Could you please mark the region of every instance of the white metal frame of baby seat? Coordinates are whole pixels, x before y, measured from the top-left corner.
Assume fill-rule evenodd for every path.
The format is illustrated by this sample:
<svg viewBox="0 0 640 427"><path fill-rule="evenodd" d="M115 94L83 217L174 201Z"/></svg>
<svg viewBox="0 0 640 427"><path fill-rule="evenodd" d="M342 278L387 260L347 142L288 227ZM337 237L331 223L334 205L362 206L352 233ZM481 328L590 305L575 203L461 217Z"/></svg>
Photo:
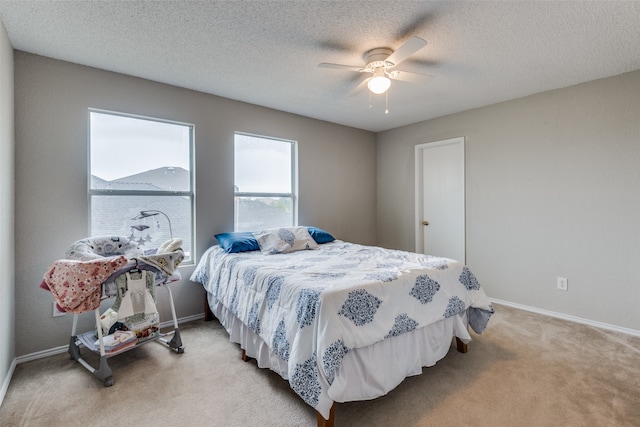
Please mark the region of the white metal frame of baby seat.
<svg viewBox="0 0 640 427"><path fill-rule="evenodd" d="M78 313L74 314L71 334L68 351L71 359L77 361L85 368L100 380L102 381L105 387L109 387L114 384L112 371L108 364L107 359L127 351L140 345L154 341L158 341L180 354L184 353L184 347L182 343L171 289L170 289L165 282L164 286L157 285L168 290L174 329L165 333L161 333L157 336L136 344L135 346L126 348L121 351L115 351L109 355L105 352L104 341L100 319L99 307L94 310L99 346L99 351L93 351L100 354L99 366L96 369L81 357L80 348L82 344L77 334L77 325ZM170 339L164 338L173 333L173 337Z"/></svg>

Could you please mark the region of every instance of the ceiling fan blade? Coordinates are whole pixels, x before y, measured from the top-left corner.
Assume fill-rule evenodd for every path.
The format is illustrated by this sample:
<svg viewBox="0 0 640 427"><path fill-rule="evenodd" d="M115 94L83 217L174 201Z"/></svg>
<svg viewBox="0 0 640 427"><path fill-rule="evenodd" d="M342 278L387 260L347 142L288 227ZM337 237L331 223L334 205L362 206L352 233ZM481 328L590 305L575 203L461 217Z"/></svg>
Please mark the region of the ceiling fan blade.
<svg viewBox="0 0 640 427"><path fill-rule="evenodd" d="M434 76L427 74L410 72L406 71L398 71L398 74L391 78L394 80L413 83L420 83L430 78L433 78Z"/></svg>
<svg viewBox="0 0 640 427"><path fill-rule="evenodd" d="M351 90L348 95L350 97L356 96L357 95L363 91L367 86L367 83L369 79L368 77L366 78L361 80L358 85Z"/></svg>
<svg viewBox="0 0 640 427"><path fill-rule="evenodd" d="M328 63L320 63L317 67L325 68L340 69L354 71L359 72L364 68L357 66L353 66L340 64Z"/></svg>
<svg viewBox="0 0 640 427"><path fill-rule="evenodd" d="M427 42L423 39L417 36L413 36L405 42L385 60L392 63L396 66L415 53L421 49L426 46Z"/></svg>

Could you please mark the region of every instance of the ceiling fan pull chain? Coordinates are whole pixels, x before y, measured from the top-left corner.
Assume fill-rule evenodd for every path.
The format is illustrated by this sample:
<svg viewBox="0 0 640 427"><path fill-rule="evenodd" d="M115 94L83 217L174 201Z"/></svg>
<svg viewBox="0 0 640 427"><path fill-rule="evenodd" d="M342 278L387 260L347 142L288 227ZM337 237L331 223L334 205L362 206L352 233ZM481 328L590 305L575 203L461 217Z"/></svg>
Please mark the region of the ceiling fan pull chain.
<svg viewBox="0 0 640 427"><path fill-rule="evenodd" d="M369 109L372 109L372 94L370 90L369 93Z"/></svg>
<svg viewBox="0 0 640 427"><path fill-rule="evenodd" d="M387 114L389 113L388 106L388 92L389 91L385 92L385 114Z"/></svg>

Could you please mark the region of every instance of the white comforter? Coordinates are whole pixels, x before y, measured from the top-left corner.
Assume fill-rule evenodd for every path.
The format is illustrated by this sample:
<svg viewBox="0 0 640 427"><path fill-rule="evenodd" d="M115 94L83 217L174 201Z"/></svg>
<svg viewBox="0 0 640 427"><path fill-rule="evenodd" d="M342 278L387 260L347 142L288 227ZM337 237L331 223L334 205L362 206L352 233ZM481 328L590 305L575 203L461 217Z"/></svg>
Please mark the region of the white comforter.
<svg viewBox="0 0 640 427"><path fill-rule="evenodd" d="M265 255L258 251L229 254L216 245L206 251L190 279L202 283L206 290L266 342L277 355L287 362L290 384L293 390L327 419L333 402L326 393L344 356L353 349L371 345L386 338L403 334L452 316L468 309L470 327L481 334L494 310L476 279L467 267L454 260L336 241L320 245L320 249L299 251L287 254Z"/></svg>

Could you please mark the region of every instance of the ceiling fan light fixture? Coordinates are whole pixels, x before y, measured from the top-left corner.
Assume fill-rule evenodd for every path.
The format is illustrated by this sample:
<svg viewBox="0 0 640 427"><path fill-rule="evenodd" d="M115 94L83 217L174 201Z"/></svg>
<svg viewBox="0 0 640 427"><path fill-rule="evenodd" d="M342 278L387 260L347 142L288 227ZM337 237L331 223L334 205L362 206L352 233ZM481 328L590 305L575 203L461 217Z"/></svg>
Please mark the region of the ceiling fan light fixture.
<svg viewBox="0 0 640 427"><path fill-rule="evenodd" d="M381 94L386 92L389 88L391 84L391 80L386 76L382 68L379 68L374 71L374 75L370 79L367 85L370 91L375 94Z"/></svg>

